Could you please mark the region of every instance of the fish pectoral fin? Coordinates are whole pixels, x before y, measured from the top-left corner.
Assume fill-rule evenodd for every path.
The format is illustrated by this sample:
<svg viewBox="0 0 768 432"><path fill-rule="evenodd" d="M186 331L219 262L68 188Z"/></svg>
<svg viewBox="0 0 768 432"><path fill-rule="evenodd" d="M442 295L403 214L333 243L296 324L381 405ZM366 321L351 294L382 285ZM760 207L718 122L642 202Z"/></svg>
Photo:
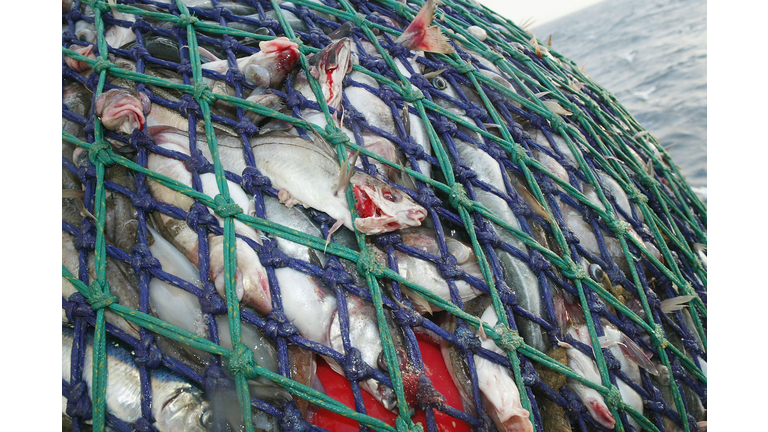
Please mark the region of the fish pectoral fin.
<svg viewBox="0 0 768 432"><path fill-rule="evenodd" d="M344 192L351 181L351 179L355 172L354 168L360 153L360 149L358 149L352 156L348 161L346 165L340 170L339 177L334 188L334 196L338 196L338 194Z"/></svg>
<svg viewBox="0 0 768 432"><path fill-rule="evenodd" d="M428 314L433 315L433 310L431 305L425 297L418 293L404 286L401 286L401 292L409 298L415 305L417 310L421 308Z"/></svg>

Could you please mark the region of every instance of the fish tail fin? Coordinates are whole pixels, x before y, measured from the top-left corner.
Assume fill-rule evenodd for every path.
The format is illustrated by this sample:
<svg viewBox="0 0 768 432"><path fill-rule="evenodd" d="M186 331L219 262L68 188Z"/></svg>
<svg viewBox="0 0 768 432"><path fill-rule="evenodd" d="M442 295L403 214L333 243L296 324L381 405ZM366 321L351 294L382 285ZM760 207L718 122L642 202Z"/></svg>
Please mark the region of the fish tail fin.
<svg viewBox="0 0 768 432"><path fill-rule="evenodd" d="M696 297L692 295L687 295L685 296L679 296L661 301L661 309L663 313L668 314L672 312L680 310L686 306L689 301Z"/></svg>

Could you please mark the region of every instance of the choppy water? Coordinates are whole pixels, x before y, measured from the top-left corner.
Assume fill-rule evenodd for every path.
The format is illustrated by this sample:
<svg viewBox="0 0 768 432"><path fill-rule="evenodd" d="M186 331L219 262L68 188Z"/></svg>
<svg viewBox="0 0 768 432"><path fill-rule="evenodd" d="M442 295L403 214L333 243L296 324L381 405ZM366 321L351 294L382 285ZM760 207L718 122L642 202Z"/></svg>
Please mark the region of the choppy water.
<svg viewBox="0 0 768 432"><path fill-rule="evenodd" d="M580 65L586 64L585 71L594 81L613 93L643 127L650 131L669 152L692 187L705 187L707 179L707 137L706 0L607 0L601 3L530 29L539 39L545 41L552 34L552 48Z"/></svg>

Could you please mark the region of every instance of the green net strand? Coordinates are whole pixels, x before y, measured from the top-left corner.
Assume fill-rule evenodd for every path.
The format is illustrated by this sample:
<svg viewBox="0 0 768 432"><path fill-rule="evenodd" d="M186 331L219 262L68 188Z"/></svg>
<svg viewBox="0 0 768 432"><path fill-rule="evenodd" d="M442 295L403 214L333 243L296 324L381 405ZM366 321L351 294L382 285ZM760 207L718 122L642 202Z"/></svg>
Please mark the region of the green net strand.
<svg viewBox="0 0 768 432"><path fill-rule="evenodd" d="M464 23L444 13L437 13L436 23L449 35L492 61L528 94L520 96L485 76L457 55L433 55L467 76L496 124L505 123L482 89L483 84L548 120L577 158L579 168L596 191L605 211L532 159L506 128L500 128L501 138L462 119L416 92L372 32L372 28L398 36L399 32L364 19L348 1L340 0L345 12L305 0L296 0L295 4L355 22L397 76L399 84L357 65L353 68L389 85L412 105L424 122L434 155L446 180L443 184L413 170L396 165L346 139L338 139L343 133L336 125L316 80L306 75L328 124L324 128L235 97L211 93L203 84L195 30L267 41L269 37L199 22L181 1L176 1L179 16L153 12L120 4L113 6L119 11L177 23L186 29L194 85L175 84L139 73L123 71L109 62L102 12L111 10L105 1L86 1L94 10L100 57L93 61L63 47L63 54L86 63L99 72L98 96L103 90L107 75L182 91L193 95L203 114L206 139L211 152L219 193L215 199L150 171L112 152L105 144L101 123L94 120L95 145L83 142L65 132L62 139L89 150L97 172L95 210L97 233L95 253L97 279L89 288L63 269L63 275L93 303L97 316L94 352L93 418L95 430L104 430L106 373L104 307L156 333L233 360L235 354L193 334L111 301L105 275L106 257L104 238L104 166L114 162L146 175L164 185L204 203L224 218L225 266L228 317L233 345L241 348L239 307L235 294L234 219L265 232L356 262L367 281L376 313L386 360L391 365L398 365L386 318L378 279L387 278L411 288L426 299L476 328L482 325L486 334L508 353L516 383L522 383L519 354L599 391L608 399L619 430L624 430L617 409L626 411L646 429L659 430L643 416L616 398L584 292L589 288L654 337L663 366L672 369L665 349L669 349L697 379L706 384L706 378L688 358L664 338L663 331L654 321L651 308L642 288L638 292L647 323L591 279L575 271L569 245L557 223L533 172L548 176L581 204L590 208L612 229L630 263L631 281L640 289L642 285L626 238L687 296L696 294L677 266L664 239L669 238L695 266L696 273L706 285L706 270L699 265L671 214L676 213L706 244L706 235L695 222L698 214L706 224L706 208L684 182L678 168L651 155L659 151L667 162L669 157L655 140L636 140L628 127L640 131L640 125L606 92L548 46L546 52L559 62L567 62L571 71L622 119L623 124L593 109L602 123L621 130L621 141L617 133L597 124L562 94L558 86L537 63L498 37L495 28L458 6L469 2L447 0L445 5L488 32L489 39L502 46L505 54L522 63L534 76L529 76L463 29ZM551 358L525 344L505 323L495 329L387 268L360 265L368 250L363 234L356 232L360 253L295 231L281 225L233 210L226 179L219 159L209 105L218 100L293 124L335 142L340 164L347 164L347 148L405 172L421 182L450 195L449 203L456 209L469 236L500 323L510 322L470 216L474 212L502 227L533 249L539 251L574 282L585 316L603 385L588 381ZM521 169L532 192L551 218L550 229L563 255L558 256L524 232L504 222L480 204L469 199L454 176L448 152L430 122L427 110L442 115L501 146ZM628 139L646 151L655 169L660 170L675 195L676 203L660 190L653 177L642 177L662 209L665 222L641 199L633 200L644 216L664 259L663 264L626 231L580 151L585 148L632 198L639 195L626 170L643 175L645 169L621 148ZM246 377L265 376L293 393L316 404L378 430L395 430L381 421L349 409L330 398L255 365L251 358L235 375L241 409L249 431L253 429ZM567 109L599 147L594 149L576 129L551 111L522 81L533 84ZM403 392L402 377L398 366L389 368L399 407L398 429L413 427ZM300 43L275 0L270 1L287 38L299 44L301 69L310 69L306 55L318 50ZM504 26L510 39L534 50L522 29L481 7L490 20ZM706 350L706 333L698 314L706 318L706 307L698 296L687 306ZM673 400L687 430L686 411L677 384L672 380ZM379 1L409 20L418 12L391 0ZM563 82L570 80L547 55L544 60ZM521 401L535 423L526 390L519 386ZM589 95L571 91L588 106L596 106ZM621 155L622 164L605 156ZM351 187L347 192L349 202L355 203ZM219 213L222 206L231 209L225 214ZM352 205L353 220L357 215Z"/></svg>

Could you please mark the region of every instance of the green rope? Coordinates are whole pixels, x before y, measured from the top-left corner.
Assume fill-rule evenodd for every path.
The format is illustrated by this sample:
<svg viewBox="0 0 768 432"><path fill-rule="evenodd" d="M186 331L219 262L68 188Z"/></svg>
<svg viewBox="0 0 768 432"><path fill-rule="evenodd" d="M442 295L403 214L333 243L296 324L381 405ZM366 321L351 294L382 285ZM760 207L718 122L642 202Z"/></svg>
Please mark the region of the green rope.
<svg viewBox="0 0 768 432"><path fill-rule="evenodd" d="M629 262L632 283L642 288L627 242L628 238L654 266L679 287L682 295L696 295L673 260L665 238L677 247L693 265L697 275L706 283L706 270L701 267L671 215L676 214L695 233L700 242L706 244L706 235L695 222L697 215L706 223L706 208L694 194L659 142L634 138L643 129L610 94L581 73L574 64L549 47L543 59L555 76L499 37L496 29L461 6L478 7L463 0L445 0L444 4L487 32L489 40L534 74L530 76L466 31L466 23L438 12L435 22L445 33L494 63L526 92L521 96L483 75L470 63L464 62L457 54L433 56L452 66L469 79L495 123L505 123L481 87L486 86L548 120L577 159L578 167L596 191L602 208L528 156L503 126L499 138L432 102L411 85L373 34L374 29L399 37L400 32L367 20L345 0L340 0L343 11L307 0L294 0L295 4L356 23L397 77L398 83L355 64L354 69L388 85L414 107L426 128L430 143L445 180L445 184L393 163L355 144L337 127L317 81L308 73L308 81L328 124L325 128L232 96L212 93L203 82L196 31L266 41L275 38L205 23L193 16L182 2L177 0L178 16L117 4L115 10L174 23L186 31L194 85L185 85L118 68L108 60L102 13L111 10L107 1L84 0L93 9L100 57L94 61L63 47L63 54L88 65L100 75L95 97L102 93L107 75L192 94L200 106L219 191L214 198L144 168L113 152L104 138L100 120L94 119L94 143L85 143L63 131L63 140L87 149L96 170L96 242L95 246L96 278L89 288L63 268L62 275L83 294L97 313L93 355L93 430L105 430L106 353L104 309L151 331L229 360L236 383L246 430L253 431L247 378L266 377L291 393L379 431L419 431L410 418L394 344L386 322L379 279L388 278L412 289L430 302L477 328L482 325L486 335L507 353L516 383L522 383L519 354L603 394L617 422L616 429L624 430L617 412L624 409L647 430L658 430L646 417L622 402L617 390L611 383L585 296L585 286L652 336L661 363L671 370L667 349L680 360L685 368L705 384L707 379L685 355L667 341L660 326L655 323L644 290L638 289L646 320L639 317L586 274L571 258L568 244L534 176L534 170L547 176L581 204L593 210L616 235ZM210 105L218 100L315 132L336 148L339 162L345 165L349 149L404 172L449 196L449 203L457 211L469 236L499 322L494 328L377 262L362 233L356 232L360 252L292 230L276 223L245 214L230 198L211 118ZM385 357L397 399L399 412L395 429L377 419L358 413L319 392L259 367L251 351L240 342L240 312L235 290L236 261L234 220L268 233L357 263L359 273L365 276L375 309ZM234 350L227 350L194 334L117 303L106 282L106 247L104 238L105 168L113 163L144 174L163 185L203 203L224 219L224 260L228 317ZM594 383L528 345L506 325L508 319L472 220L471 212L480 214L545 256L577 289L603 384ZM551 232L562 254L556 254L519 229L509 225L480 204L469 199L462 185L456 182L448 153L428 118L427 109L498 144L521 169L534 196L549 215ZM627 233L627 225L617 217L598 182L580 152L589 153L639 207L664 258L664 264L655 258L645 246ZM646 152L675 195L674 201L661 191L659 185L625 149L620 137L635 143ZM594 141L596 148L544 104L523 82L537 89L565 108ZM493 22L504 26L503 36L534 51L529 34L481 5L479 9ZM309 70L308 55L319 51L302 43L290 26L276 0L270 1L287 38L299 44L301 69ZM612 110L622 122L605 115L587 94L567 87L571 79L562 70L568 69ZM630 173L644 179L654 199L661 204L666 223L648 207L647 198L630 182ZM688 307L697 331L706 348L706 334L698 314L706 317L706 307L697 296ZM378 0L410 21L417 12L393 0ZM574 95L597 115L599 124L566 98L562 90ZM682 419L687 418L679 389L672 379L673 399ZM533 415L525 387L519 386L522 405ZM351 187L346 191L353 219L357 218Z"/></svg>

